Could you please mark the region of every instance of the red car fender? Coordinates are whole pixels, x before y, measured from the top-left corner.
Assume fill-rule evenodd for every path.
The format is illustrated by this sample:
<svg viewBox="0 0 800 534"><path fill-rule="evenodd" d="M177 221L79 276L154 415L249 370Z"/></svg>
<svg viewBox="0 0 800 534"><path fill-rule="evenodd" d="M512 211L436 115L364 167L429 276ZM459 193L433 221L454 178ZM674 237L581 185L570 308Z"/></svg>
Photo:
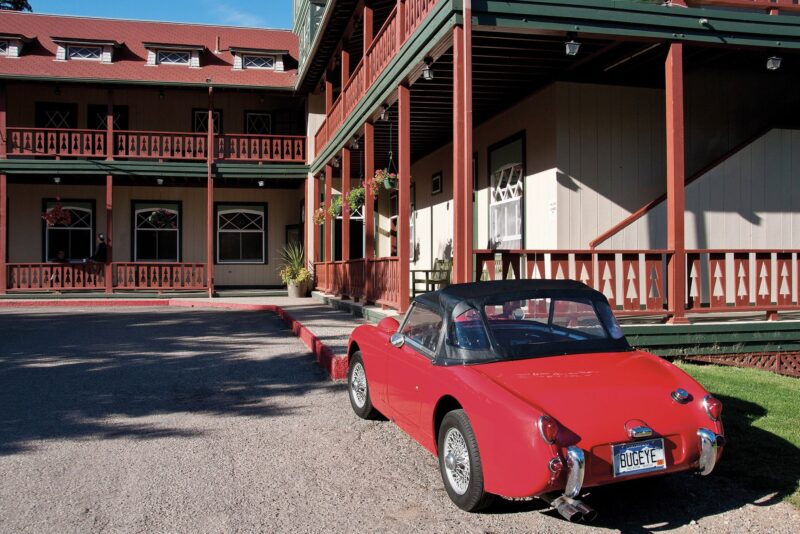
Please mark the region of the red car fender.
<svg viewBox="0 0 800 534"><path fill-rule="evenodd" d="M351 334L348 345L348 363L354 352L360 351L370 389L371 399L375 408L383 413L386 409L386 360L383 356L385 347L388 342L388 335L380 331L374 325L359 325Z"/></svg>

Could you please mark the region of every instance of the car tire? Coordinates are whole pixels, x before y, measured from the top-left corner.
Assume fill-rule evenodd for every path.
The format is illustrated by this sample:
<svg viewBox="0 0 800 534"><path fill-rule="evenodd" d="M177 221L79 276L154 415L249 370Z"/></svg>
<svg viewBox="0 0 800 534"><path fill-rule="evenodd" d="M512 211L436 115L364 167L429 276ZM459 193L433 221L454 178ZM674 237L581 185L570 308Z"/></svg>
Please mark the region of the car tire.
<svg viewBox="0 0 800 534"><path fill-rule="evenodd" d="M475 435L465 411L458 409L446 414L441 424L438 436L438 447L440 471L445 488L451 500L461 509L468 512L476 512L484 509L491 505L495 496L485 492L481 460Z"/></svg>
<svg viewBox="0 0 800 534"><path fill-rule="evenodd" d="M361 418L368 420L380 418L380 414L373 406L371 400L369 387L362 357L360 351L356 351L352 356L349 363L348 374L348 394L353 411Z"/></svg>

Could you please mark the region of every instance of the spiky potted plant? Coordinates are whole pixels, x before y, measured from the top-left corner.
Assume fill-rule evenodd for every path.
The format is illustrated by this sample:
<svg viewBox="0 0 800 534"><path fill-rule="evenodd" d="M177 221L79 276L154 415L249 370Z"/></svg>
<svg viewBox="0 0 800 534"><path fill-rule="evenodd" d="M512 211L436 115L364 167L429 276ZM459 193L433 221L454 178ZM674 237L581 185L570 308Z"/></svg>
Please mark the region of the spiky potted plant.
<svg viewBox="0 0 800 534"><path fill-rule="evenodd" d="M283 283L287 284L288 296L294 298L301 298L306 296L308 292L308 284L311 279L311 273L307 267L305 261L305 257L303 246L298 243L288 243L281 252L282 266L279 272L280 277Z"/></svg>

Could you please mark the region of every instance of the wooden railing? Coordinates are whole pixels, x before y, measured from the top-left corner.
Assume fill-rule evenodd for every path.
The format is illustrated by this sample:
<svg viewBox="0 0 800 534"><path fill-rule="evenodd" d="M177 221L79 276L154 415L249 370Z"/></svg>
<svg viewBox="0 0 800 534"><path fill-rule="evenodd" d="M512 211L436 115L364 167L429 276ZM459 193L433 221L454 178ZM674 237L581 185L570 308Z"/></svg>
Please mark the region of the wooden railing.
<svg viewBox="0 0 800 534"><path fill-rule="evenodd" d="M48 128L26 128L8 127L6 146L8 156L35 156L60 158L65 157L80 157L97 158L106 156L106 132L101 130L56 129Z"/></svg>
<svg viewBox="0 0 800 534"><path fill-rule="evenodd" d="M7 290L11 292L42 291L106 290L105 264L100 263L83 263L69 264L47 263L9 263L7 267ZM111 263L112 288L123 290L200 290L206 287L206 265L201 263Z"/></svg>
<svg viewBox="0 0 800 534"><path fill-rule="evenodd" d="M347 262L318 262L314 264L315 280L315 289L339 296L376 303L383 306L395 308L399 308L399 259L395 257L351 260Z"/></svg>
<svg viewBox="0 0 800 534"><path fill-rule="evenodd" d="M106 130L96 130L24 128L12 127L7 129L6 150L9 157L29 156L40 157L108 158L198 161L206 161L208 157L208 136L204 133L159 132L149 131L112 131L112 154L107 149ZM214 159L220 161L305 163L306 159L306 138L302 136L274 135L223 134L214 136Z"/></svg>
<svg viewBox="0 0 800 534"><path fill-rule="evenodd" d="M113 287L117 289L130 290L201 290L206 288L206 265L202 263L112 263Z"/></svg>
<svg viewBox="0 0 800 534"><path fill-rule="evenodd" d="M391 11L386 20L367 48L361 62L357 65L338 98L333 104L329 113L315 134L315 150L318 154L327 144L346 118L354 109L374 80L380 76L402 46L414 32L439 0L407 0L399 5L402 12L398 13L398 6Z"/></svg>

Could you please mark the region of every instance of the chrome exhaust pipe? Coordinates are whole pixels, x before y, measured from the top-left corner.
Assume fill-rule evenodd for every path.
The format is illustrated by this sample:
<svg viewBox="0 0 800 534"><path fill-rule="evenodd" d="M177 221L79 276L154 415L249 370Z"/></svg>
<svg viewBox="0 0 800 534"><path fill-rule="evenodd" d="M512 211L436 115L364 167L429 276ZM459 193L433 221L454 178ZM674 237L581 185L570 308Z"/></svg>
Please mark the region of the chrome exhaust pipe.
<svg viewBox="0 0 800 534"><path fill-rule="evenodd" d="M592 522L597 516L597 512L593 509L581 501L576 501L574 505L576 509L580 512L582 516L582 520L586 522Z"/></svg>
<svg viewBox="0 0 800 534"><path fill-rule="evenodd" d="M574 506L567 502L563 502L555 507L559 514L570 522L578 522L582 520L583 516L579 510Z"/></svg>
<svg viewBox="0 0 800 534"><path fill-rule="evenodd" d="M559 514L570 522L591 522L596 518L597 512L582 501L563 495L558 495L550 493L539 496L554 508Z"/></svg>

